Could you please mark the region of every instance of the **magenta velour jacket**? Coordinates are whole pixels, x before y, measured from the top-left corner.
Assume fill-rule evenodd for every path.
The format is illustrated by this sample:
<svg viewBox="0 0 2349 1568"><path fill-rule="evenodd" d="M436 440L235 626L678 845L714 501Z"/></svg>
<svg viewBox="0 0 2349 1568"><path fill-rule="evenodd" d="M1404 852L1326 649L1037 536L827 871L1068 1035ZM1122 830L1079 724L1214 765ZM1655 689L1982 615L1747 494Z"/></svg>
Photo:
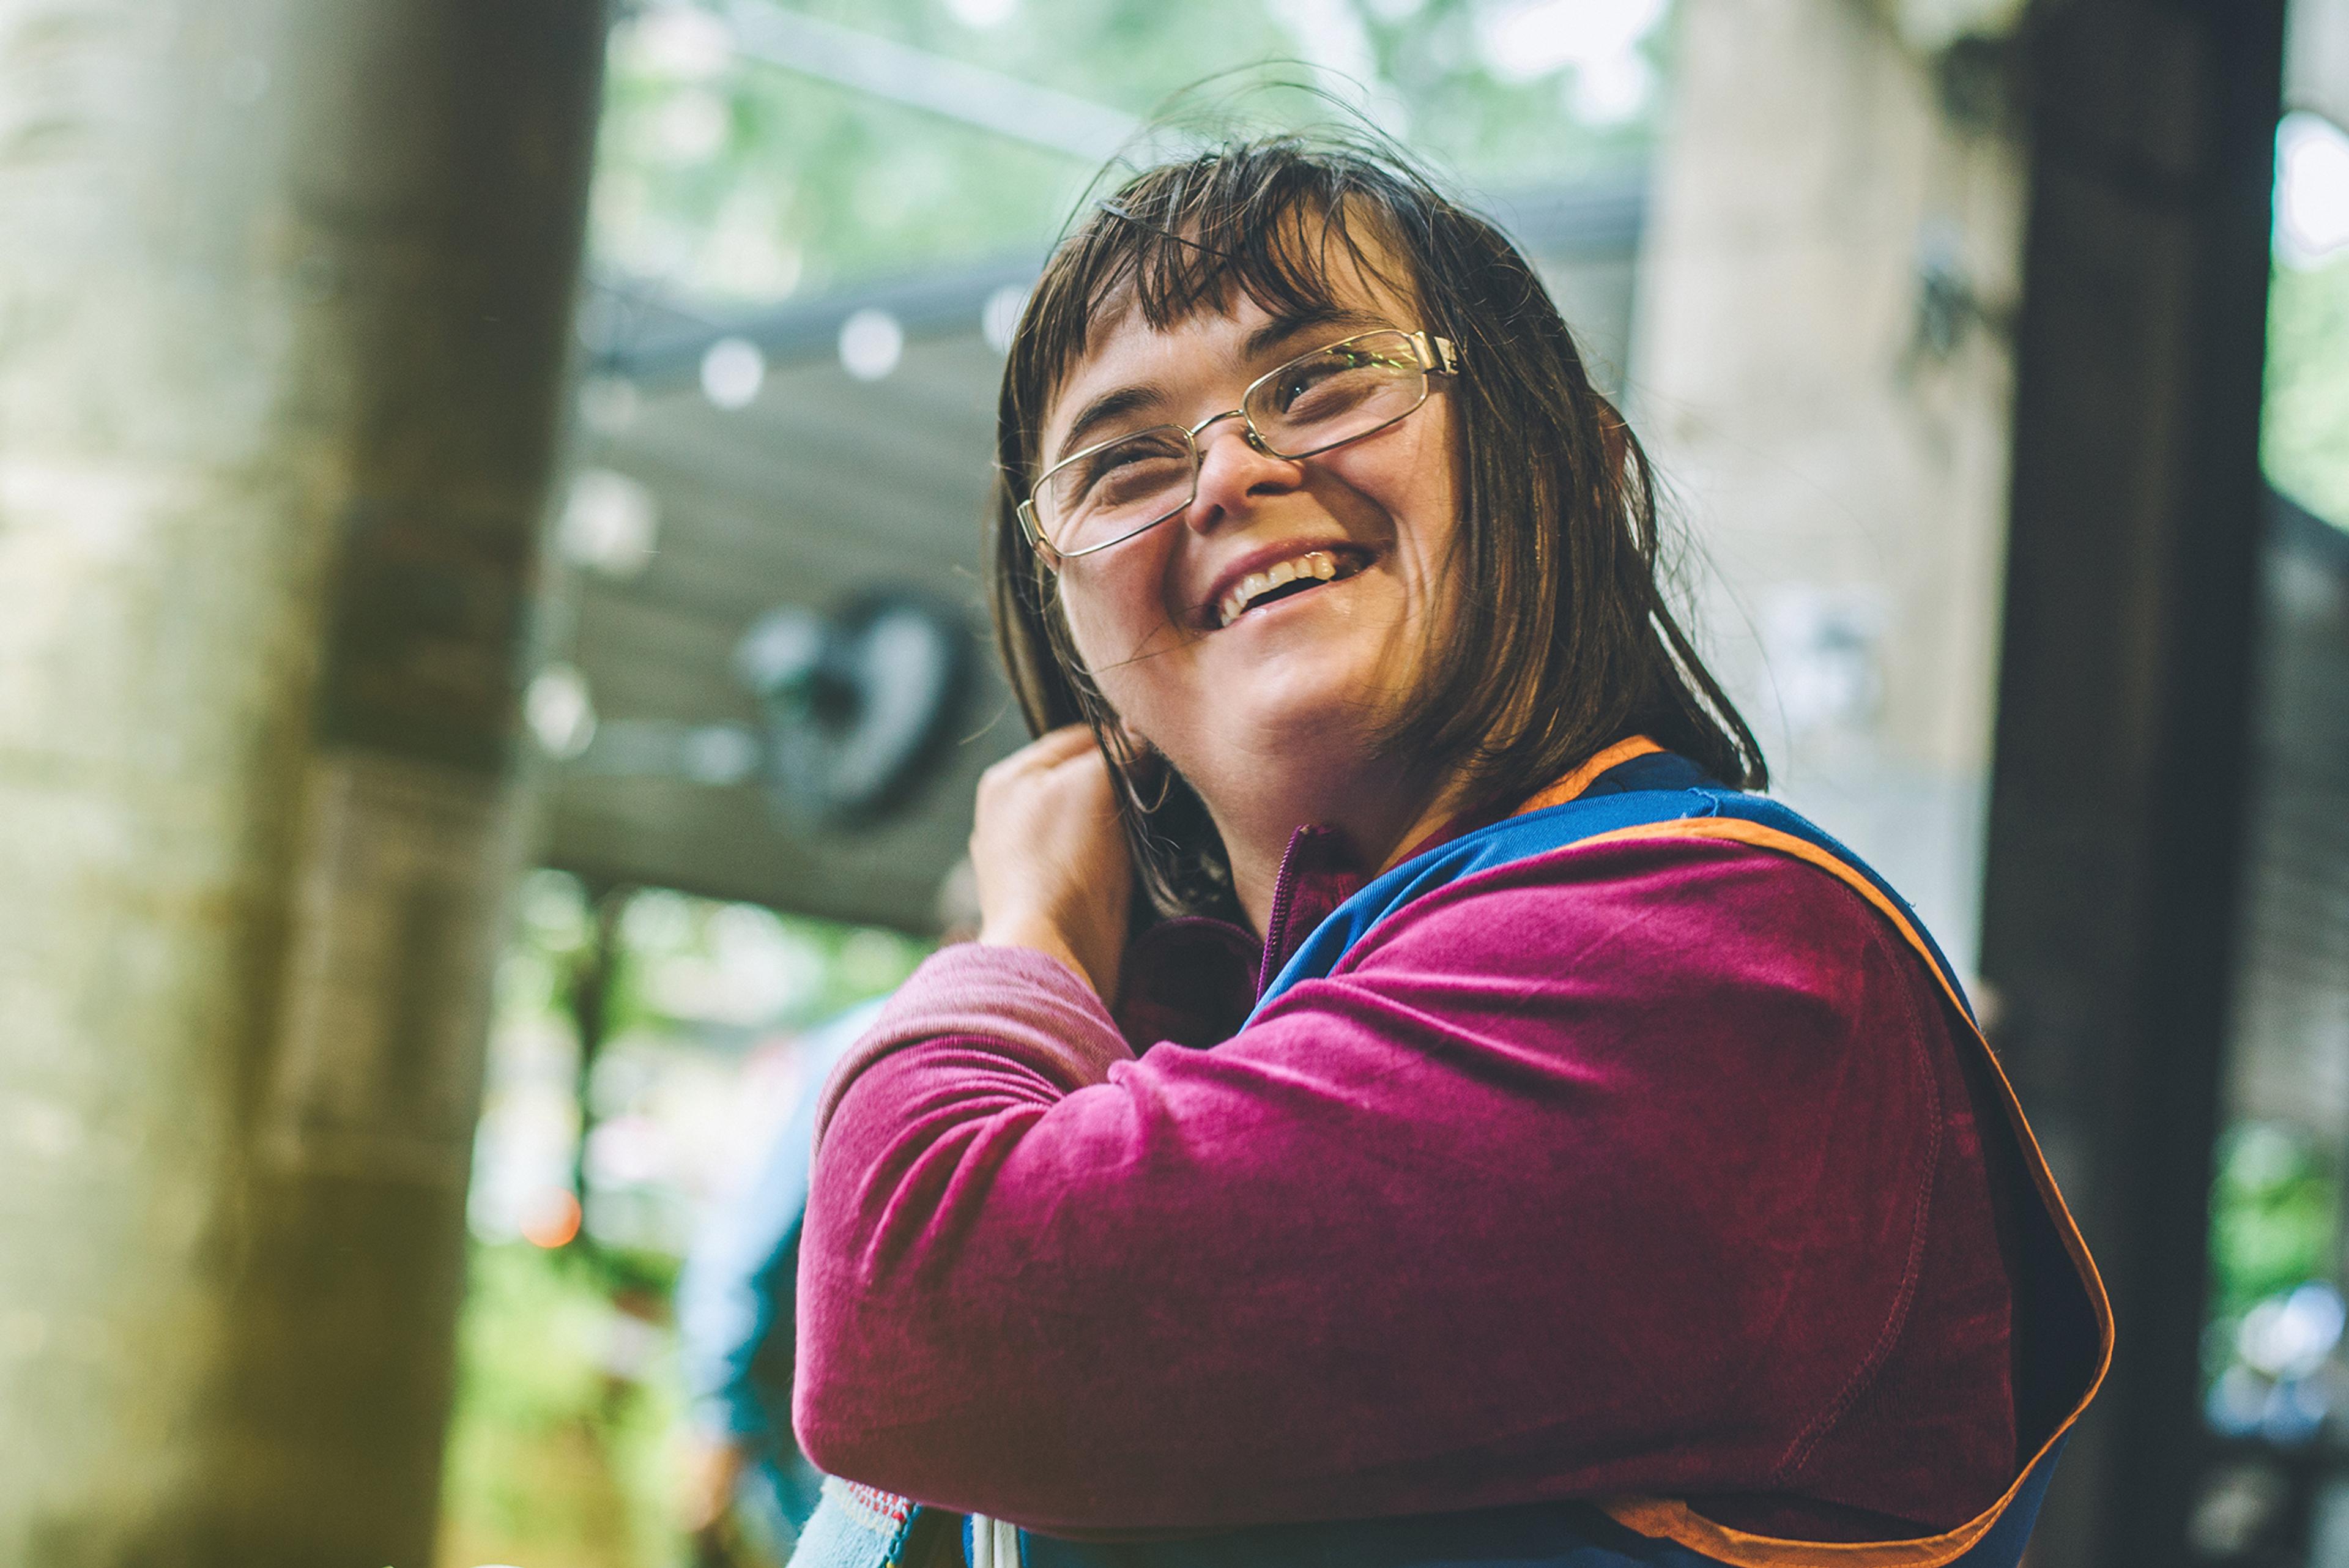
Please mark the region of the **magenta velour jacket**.
<svg viewBox="0 0 2349 1568"><path fill-rule="evenodd" d="M1117 1016L1068 968L1029 949L953 946L920 968L828 1084L801 1264L796 1428L823 1470L935 1504L1078 1537L1420 1513L1581 1497L1672 1496L1739 1530L1812 1540L1880 1540L1950 1530L1989 1507L2016 1473L2013 1242L2029 1178L1976 1134L1997 1112L1980 1061L1959 1052L1929 969L1852 890L1802 861L1723 840L1599 841L1456 880L1377 925L1331 976L1295 985L1239 1029L1262 981L1362 877L1332 835L1308 829L1294 844L1266 944L1215 921L1174 921L1135 944Z"/></svg>

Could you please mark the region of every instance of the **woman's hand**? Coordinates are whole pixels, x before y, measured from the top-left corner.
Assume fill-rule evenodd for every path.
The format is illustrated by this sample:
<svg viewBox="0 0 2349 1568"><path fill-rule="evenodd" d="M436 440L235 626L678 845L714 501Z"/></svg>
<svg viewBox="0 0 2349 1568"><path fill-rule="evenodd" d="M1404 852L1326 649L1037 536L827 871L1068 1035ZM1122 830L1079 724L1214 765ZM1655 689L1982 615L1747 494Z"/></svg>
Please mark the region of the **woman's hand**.
<svg viewBox="0 0 2349 1568"><path fill-rule="evenodd" d="M979 782L970 851L982 915L979 940L986 944L1030 946L1068 963L1107 1002L1114 999L1126 934L1133 874L1116 811L1116 784L1090 731L1081 724L1053 731L988 769Z"/></svg>

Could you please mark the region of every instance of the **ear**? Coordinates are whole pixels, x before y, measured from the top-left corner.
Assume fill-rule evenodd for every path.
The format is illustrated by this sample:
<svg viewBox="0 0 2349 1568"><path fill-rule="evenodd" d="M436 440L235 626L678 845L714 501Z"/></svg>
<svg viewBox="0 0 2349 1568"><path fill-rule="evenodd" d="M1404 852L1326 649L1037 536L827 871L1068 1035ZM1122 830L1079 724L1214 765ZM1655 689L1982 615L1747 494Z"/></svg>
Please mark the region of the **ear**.
<svg viewBox="0 0 2349 1568"><path fill-rule="evenodd" d="M1155 752L1150 742L1121 716L1112 713L1104 727L1115 736L1117 743L1130 758L1138 761L1152 757Z"/></svg>

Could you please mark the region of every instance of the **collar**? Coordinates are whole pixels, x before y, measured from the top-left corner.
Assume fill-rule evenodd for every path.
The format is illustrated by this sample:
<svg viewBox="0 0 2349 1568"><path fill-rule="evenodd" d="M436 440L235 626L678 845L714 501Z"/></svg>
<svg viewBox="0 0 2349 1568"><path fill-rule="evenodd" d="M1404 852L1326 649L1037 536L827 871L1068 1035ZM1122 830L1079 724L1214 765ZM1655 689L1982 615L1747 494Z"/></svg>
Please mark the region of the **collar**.
<svg viewBox="0 0 2349 1568"><path fill-rule="evenodd" d="M1326 917L1370 881L1378 869L1364 864L1340 831L1312 824L1294 831L1280 862L1263 941L1232 922L1196 917L1164 921L1137 935L1125 961L1123 984L1114 1016L1137 1053L1162 1039L1204 1048L1234 1033L1268 982ZM1585 794L1603 774L1624 763L1664 749L1641 735L1612 744L1513 808L1489 807L1459 814L1394 857L1397 865L1502 818L1566 803Z"/></svg>

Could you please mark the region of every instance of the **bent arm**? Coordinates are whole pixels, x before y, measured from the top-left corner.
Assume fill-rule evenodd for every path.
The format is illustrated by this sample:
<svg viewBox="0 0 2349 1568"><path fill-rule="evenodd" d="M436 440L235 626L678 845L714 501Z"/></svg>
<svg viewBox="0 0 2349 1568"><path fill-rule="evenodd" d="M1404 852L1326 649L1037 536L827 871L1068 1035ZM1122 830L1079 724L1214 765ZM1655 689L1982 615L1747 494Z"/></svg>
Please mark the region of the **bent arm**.
<svg viewBox="0 0 2349 1568"><path fill-rule="evenodd" d="M1849 1048L1900 980L1855 967L1851 900L1813 874L1738 848L1682 845L1573 849L1467 879L1391 919L1327 979L1300 985L1212 1052L1159 1046L1135 1061L1077 977L1037 954L968 947L934 959L834 1081L802 1257L798 1431L826 1471L1049 1531L1203 1527L1446 1510L1626 1490L1732 1490L1756 1485L1888 1333L1908 1238L1930 1180L1930 1092L1901 1053Z"/></svg>

